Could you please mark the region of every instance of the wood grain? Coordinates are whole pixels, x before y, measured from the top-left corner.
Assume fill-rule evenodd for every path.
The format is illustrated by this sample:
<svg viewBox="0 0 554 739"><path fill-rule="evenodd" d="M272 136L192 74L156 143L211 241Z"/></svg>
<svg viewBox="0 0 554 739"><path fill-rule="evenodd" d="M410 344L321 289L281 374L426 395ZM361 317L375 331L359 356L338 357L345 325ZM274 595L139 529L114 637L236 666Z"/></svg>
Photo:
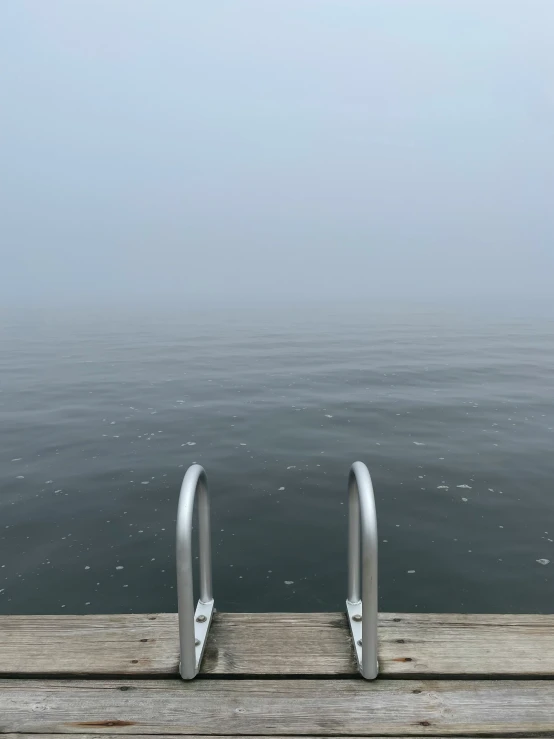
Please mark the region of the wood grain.
<svg viewBox="0 0 554 739"><path fill-rule="evenodd" d="M4 739L44 739L44 734L8 733L2 735ZM65 734L49 734L49 739L67 739L72 736L82 739L98 739L98 734ZM235 739L241 739L244 737L250 739L264 739L263 735L244 735L217 735L219 739L230 739L231 736ZM173 734L156 734L156 739L176 739L183 735ZM120 734L102 732L103 739L117 739ZM125 733L126 739L133 739L133 737L141 737L141 739L149 735L133 734ZM319 739L322 735L303 735L303 739ZM529 735L518 735L518 739L537 739ZM188 739L199 739L202 735L187 735ZM272 735L272 739L284 739L284 735ZM341 739L359 739L359 737L349 736L342 736ZM495 737L495 739L511 739L507 735ZM387 739L400 739L400 737L387 737ZM372 737L372 739L385 739L382 737ZM445 739L440 737L434 737L434 739Z"/></svg>
<svg viewBox="0 0 554 739"><path fill-rule="evenodd" d="M379 631L380 649L380 663L384 674L394 676L465 676L487 677L518 676L547 677L554 676L554 615L454 614L381 614Z"/></svg>
<svg viewBox="0 0 554 739"><path fill-rule="evenodd" d="M380 614L379 629L380 675L397 677L470 676L484 677L503 676L554 677L554 615L384 614ZM57 616L0 616L0 675L117 675L170 676L178 673L178 635L176 614L131 614L125 615ZM203 675L306 675L357 675L345 614L239 614L217 613L214 619L202 667Z"/></svg>
<svg viewBox="0 0 554 739"><path fill-rule="evenodd" d="M172 679L116 681L99 679L86 681L12 679L0 681L0 733L127 734L266 736L314 735L321 736L470 736L477 734L495 736L551 735L554 731L554 681L543 680L473 681L419 681L379 680L371 683L363 680L199 680L188 682Z"/></svg>

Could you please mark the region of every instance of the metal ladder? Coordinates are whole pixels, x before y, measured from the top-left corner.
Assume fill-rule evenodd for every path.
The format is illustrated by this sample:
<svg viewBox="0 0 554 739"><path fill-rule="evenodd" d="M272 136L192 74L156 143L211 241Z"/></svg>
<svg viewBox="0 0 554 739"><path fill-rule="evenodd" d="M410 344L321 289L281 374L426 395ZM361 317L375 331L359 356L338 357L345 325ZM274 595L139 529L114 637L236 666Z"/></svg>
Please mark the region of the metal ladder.
<svg viewBox="0 0 554 739"><path fill-rule="evenodd" d="M188 681L198 675L214 610L212 583L209 494L206 473L200 465L194 464L187 470L181 487L177 515L177 536L176 551L179 635L180 643L180 676ZM358 461L351 466L348 481L349 509L348 587L346 604L348 619L359 669L363 677L370 680L378 676L377 646L378 642L378 546L376 513L373 486L366 464ZM194 607L192 560L192 518L197 493L199 512L200 599Z"/></svg>

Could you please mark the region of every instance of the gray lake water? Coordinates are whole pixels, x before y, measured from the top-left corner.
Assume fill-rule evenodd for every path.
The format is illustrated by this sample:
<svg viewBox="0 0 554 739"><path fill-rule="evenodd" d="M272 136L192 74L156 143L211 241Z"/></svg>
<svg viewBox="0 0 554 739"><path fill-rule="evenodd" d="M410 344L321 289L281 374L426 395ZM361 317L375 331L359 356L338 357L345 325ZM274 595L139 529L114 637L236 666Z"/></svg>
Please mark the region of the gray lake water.
<svg viewBox="0 0 554 739"><path fill-rule="evenodd" d="M375 487L379 526L380 608L388 611L549 612L553 611L554 535L554 322L543 319L509 319L421 309L383 312L367 308L192 312L155 316L119 312L112 315L4 315L0 331L0 613L65 613L175 611L174 529L179 488L186 467L196 461L206 467L211 491L215 598L218 609L234 611L314 611L343 609L346 595L347 477L350 464L359 458L369 466Z"/></svg>

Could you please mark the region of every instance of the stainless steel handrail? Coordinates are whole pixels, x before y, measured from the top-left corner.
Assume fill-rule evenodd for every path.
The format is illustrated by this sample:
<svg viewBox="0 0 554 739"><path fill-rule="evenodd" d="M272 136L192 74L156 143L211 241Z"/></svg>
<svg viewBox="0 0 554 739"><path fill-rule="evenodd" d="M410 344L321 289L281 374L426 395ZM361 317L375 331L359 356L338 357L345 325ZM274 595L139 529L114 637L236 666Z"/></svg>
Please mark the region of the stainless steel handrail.
<svg viewBox="0 0 554 739"><path fill-rule="evenodd" d="M348 483L349 499L349 555L347 612L360 672L367 679L377 678L378 670L378 545L376 510L373 487L369 471L365 464L358 461L353 464L350 470ZM360 576L360 543L361 547L361 579Z"/></svg>
<svg viewBox="0 0 554 739"><path fill-rule="evenodd" d="M195 464L188 469L184 477L180 492L177 516L176 554L178 610L180 649L180 674L183 679L193 679L199 670L214 609L212 586L209 497L206 473L200 465ZM195 611L193 589L192 554L192 524L194 505L197 492L199 496L198 504L199 514L200 597Z"/></svg>

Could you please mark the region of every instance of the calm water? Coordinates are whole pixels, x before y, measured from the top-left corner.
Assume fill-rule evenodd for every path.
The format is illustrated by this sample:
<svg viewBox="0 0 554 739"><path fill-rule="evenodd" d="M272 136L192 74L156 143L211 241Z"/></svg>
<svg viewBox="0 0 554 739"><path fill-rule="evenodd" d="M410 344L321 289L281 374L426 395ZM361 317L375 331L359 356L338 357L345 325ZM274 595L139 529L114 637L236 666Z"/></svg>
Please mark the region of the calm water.
<svg viewBox="0 0 554 739"><path fill-rule="evenodd" d="M541 319L497 320L417 310L383 314L367 308L256 313L183 313L170 319L129 315L106 317L31 316L4 319L0 332L0 605L1 613L68 613L176 610L174 528L179 486L186 467L195 461L205 466L211 486L215 600L220 611L310 611L343 609L346 586L347 504L345 484L350 463L359 458L370 467L376 492L380 541L380 606L382 610L419 611L551 612L554 607L554 323Z"/></svg>

